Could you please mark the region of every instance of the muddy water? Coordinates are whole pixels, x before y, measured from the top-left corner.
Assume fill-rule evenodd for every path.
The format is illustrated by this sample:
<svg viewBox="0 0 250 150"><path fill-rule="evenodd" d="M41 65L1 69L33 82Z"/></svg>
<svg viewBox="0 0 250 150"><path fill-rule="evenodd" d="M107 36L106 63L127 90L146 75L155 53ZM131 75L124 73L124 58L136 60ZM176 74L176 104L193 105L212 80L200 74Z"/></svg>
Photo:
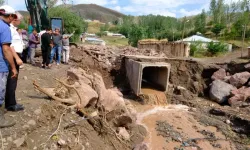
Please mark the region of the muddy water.
<svg viewBox="0 0 250 150"><path fill-rule="evenodd" d="M213 133L219 139L225 139L225 136L218 132L215 127L206 127L200 124L193 117L188 110L189 109L187 106L181 105L156 106L151 106L147 105L142 106L136 106L138 113L137 119L137 123L144 125L148 131L148 134L144 142L148 145L151 150L159 150L163 149L168 150L172 150L176 147L181 147L179 146L183 144L180 142L171 141L167 143L164 137L158 135L158 131L155 130L157 121L165 121L171 125L175 131L179 132L182 136L184 141L189 139L198 138L206 138L198 131L207 130ZM213 146L210 141L205 140L201 140L196 143L199 147L205 150L215 149L216 150L222 149L233 150L235 146L231 144L231 142L225 140L221 140L215 141L215 144L219 144L220 148ZM191 147L185 147L185 150L193 149Z"/></svg>
<svg viewBox="0 0 250 150"><path fill-rule="evenodd" d="M148 88L144 87L145 88L141 88L141 90L144 96L145 96L145 100L147 104L162 105L166 105L167 103L166 95L165 92L157 90L152 88Z"/></svg>

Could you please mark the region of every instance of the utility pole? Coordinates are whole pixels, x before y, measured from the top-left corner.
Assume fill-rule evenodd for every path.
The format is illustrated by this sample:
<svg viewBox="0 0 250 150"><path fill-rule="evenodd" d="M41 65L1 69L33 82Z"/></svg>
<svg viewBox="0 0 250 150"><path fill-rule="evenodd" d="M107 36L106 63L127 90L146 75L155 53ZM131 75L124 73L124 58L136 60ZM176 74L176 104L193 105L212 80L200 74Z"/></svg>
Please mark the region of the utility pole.
<svg viewBox="0 0 250 150"><path fill-rule="evenodd" d="M173 34L173 43L174 41L174 32L175 34L174 30L172 30Z"/></svg>
<svg viewBox="0 0 250 150"><path fill-rule="evenodd" d="M244 44L245 40L246 26L246 24L241 27L243 27L242 40L242 44L241 55L241 59L243 56Z"/></svg>
<svg viewBox="0 0 250 150"><path fill-rule="evenodd" d="M185 30L185 24L189 22L189 20L185 20L183 29L182 36L182 43L183 41Z"/></svg>
<svg viewBox="0 0 250 150"><path fill-rule="evenodd" d="M186 16L185 18L184 22L185 21L183 26L182 39L182 43L181 41L182 44L180 44L181 48L182 51L182 45L183 43L183 52L185 49L185 44L183 42L185 30L185 25L188 21L189 23L189 20L186 20Z"/></svg>

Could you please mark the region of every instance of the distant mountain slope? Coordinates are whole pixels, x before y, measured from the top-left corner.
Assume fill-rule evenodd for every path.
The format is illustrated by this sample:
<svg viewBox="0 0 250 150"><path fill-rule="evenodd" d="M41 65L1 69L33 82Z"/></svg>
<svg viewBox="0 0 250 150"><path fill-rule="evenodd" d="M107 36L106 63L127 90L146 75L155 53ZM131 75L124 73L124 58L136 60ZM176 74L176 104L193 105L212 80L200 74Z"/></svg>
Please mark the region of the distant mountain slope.
<svg viewBox="0 0 250 150"><path fill-rule="evenodd" d="M110 22L118 19L124 16L125 15L121 13L111 9L107 8L94 4L78 4L80 5L76 5L71 8L73 11L79 14L84 18L87 19L96 20L100 20L102 22Z"/></svg>
<svg viewBox="0 0 250 150"><path fill-rule="evenodd" d="M74 12L82 17L82 18L87 19L96 20L100 20L101 22L105 22L105 23L114 21L124 16L125 15L121 13L111 9L107 8L94 4L80 4L76 5L73 6L71 5L66 6L68 7ZM27 16L30 14L26 11L19 11L22 15Z"/></svg>
<svg viewBox="0 0 250 150"><path fill-rule="evenodd" d="M17 11L20 13L25 17L29 16L29 12L27 11L19 10L21 11Z"/></svg>

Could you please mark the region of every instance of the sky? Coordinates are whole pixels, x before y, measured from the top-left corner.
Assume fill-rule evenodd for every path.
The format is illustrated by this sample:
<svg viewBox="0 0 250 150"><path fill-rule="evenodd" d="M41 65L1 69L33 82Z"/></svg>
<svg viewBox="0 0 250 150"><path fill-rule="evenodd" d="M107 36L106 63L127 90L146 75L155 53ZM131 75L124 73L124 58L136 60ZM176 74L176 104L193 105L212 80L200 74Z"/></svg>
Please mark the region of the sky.
<svg viewBox="0 0 250 150"><path fill-rule="evenodd" d="M142 15L146 15L150 14L167 16L176 17L178 18L186 16L195 15L201 13L202 9L209 10L209 8L210 0L67 0L68 5L69 4L82 4L95 4L103 6L108 8L113 9L127 15L135 15L133 16ZM25 1L26 0L6 0L6 3L11 6L17 10L26 10ZM239 1L237 0L225 0L225 2L229 4L234 1ZM58 0L58 4L62 4L62 0Z"/></svg>

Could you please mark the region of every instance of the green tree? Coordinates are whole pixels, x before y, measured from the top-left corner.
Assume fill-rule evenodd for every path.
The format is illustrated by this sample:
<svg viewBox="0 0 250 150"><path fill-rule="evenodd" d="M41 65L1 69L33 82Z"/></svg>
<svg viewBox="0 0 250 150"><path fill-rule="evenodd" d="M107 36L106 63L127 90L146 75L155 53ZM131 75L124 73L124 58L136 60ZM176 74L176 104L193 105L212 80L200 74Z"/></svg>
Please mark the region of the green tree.
<svg viewBox="0 0 250 150"><path fill-rule="evenodd" d="M212 28L212 32L216 35L216 39L217 37L221 31L226 27L221 24L217 24Z"/></svg>
<svg viewBox="0 0 250 150"><path fill-rule="evenodd" d="M47 0L47 4L48 8L51 8L55 6L58 1L59 0Z"/></svg>
<svg viewBox="0 0 250 150"><path fill-rule="evenodd" d="M0 6L4 4L5 2L5 0L0 0Z"/></svg>
<svg viewBox="0 0 250 150"><path fill-rule="evenodd" d="M217 22L214 23L225 24L225 22L223 22L223 19L225 18L223 18L225 14L225 9L224 0L219 0L217 1L216 14L217 18Z"/></svg>
<svg viewBox="0 0 250 150"><path fill-rule="evenodd" d="M109 29L109 24L106 23L105 25L100 27L100 31L102 32L110 30Z"/></svg>
<svg viewBox="0 0 250 150"><path fill-rule="evenodd" d="M128 37L130 29L130 27L128 26L121 26L119 29L118 33L119 33L125 36L126 37Z"/></svg>
<svg viewBox="0 0 250 150"><path fill-rule="evenodd" d="M249 0L243 0L241 4L242 16L241 21L242 19L243 25L242 23L243 30L242 39L242 43L241 58L243 55L243 50L244 46L245 38L247 27L249 23L249 16L250 18L249 13L250 13L249 8L249 2L250 4Z"/></svg>
<svg viewBox="0 0 250 150"><path fill-rule="evenodd" d="M220 53L223 53L227 51L227 45L226 45L223 43L217 42L219 43L211 42L207 45L207 48L208 52L212 55L216 55Z"/></svg>
<svg viewBox="0 0 250 150"><path fill-rule="evenodd" d="M216 23L217 23L217 17L216 10L217 12L216 0L211 0L210 5L210 12L213 18L213 22Z"/></svg>
<svg viewBox="0 0 250 150"><path fill-rule="evenodd" d="M137 46L138 41L144 38L145 36L145 29L142 27L138 25L134 24L134 26L133 24L129 33L129 44L135 47Z"/></svg>
<svg viewBox="0 0 250 150"><path fill-rule="evenodd" d="M61 17L63 19L64 23L64 32L69 33L73 33L71 32L75 31L75 33L73 37L72 36L73 41L75 41L79 40L79 35L86 31L87 24L85 23L81 17L72 12L67 8L63 7L54 7L50 9L49 9L48 13L49 17Z"/></svg>
<svg viewBox="0 0 250 150"><path fill-rule="evenodd" d="M194 29L195 27L195 32L199 32L204 34L206 30L206 13L204 9L203 9L201 14L197 15L195 19L195 26Z"/></svg>

